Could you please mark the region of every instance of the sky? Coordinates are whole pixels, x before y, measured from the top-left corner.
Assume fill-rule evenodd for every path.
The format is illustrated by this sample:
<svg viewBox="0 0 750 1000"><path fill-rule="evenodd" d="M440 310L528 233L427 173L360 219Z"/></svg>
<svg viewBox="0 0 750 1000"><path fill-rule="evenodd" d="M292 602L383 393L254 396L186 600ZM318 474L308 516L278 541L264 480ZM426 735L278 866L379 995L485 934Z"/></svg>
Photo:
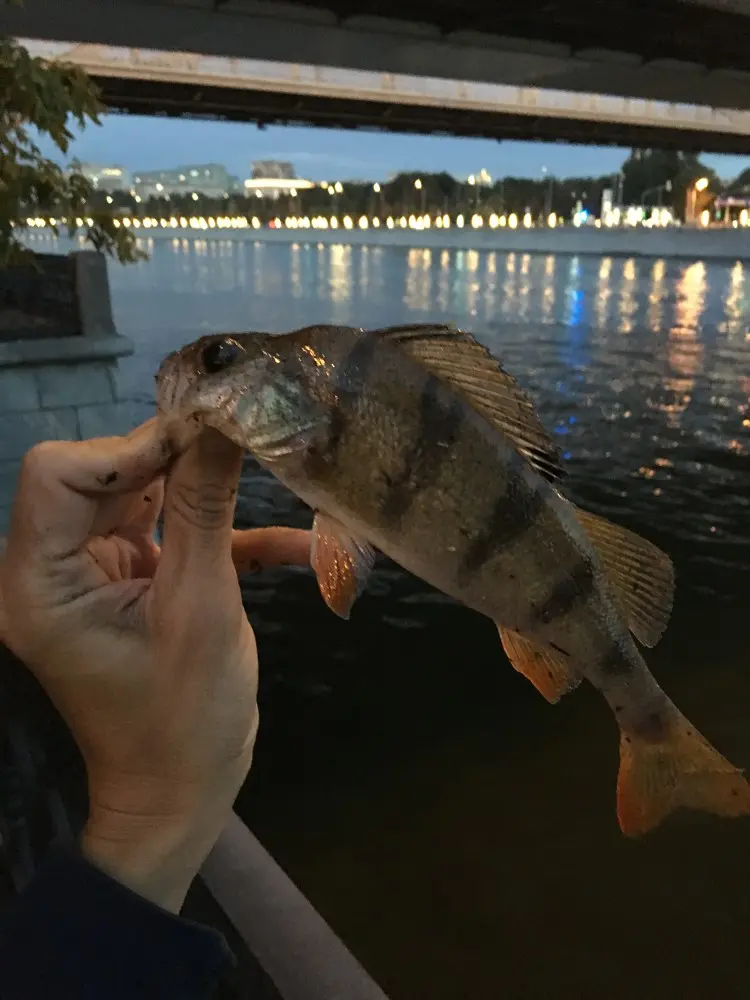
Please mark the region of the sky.
<svg viewBox="0 0 750 1000"><path fill-rule="evenodd" d="M445 171L462 178L486 168L493 177L510 176L541 177L543 167L556 177L601 175L616 171L629 151L610 147L573 146L564 144L509 141L500 143L490 140L286 126L259 128L252 124L114 115L103 116L101 127L89 126L73 145L70 153L81 161L121 165L133 171L163 169L194 163L219 162L241 179L248 177L250 161L260 159L281 159L293 162L298 176L313 180L385 180L392 173L403 171ZM750 164L750 157L707 155L701 159L723 178L733 178ZM48 143L42 147L47 155L53 155L53 145Z"/></svg>

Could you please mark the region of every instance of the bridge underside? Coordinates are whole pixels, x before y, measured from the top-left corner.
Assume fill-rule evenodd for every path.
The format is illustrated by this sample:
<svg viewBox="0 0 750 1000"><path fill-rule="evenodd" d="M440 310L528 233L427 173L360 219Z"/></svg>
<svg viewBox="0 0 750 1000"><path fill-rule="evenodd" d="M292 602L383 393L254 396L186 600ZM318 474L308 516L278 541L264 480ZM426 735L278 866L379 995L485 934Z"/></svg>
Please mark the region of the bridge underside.
<svg viewBox="0 0 750 1000"><path fill-rule="evenodd" d="M674 130L615 122L600 122L469 109L460 111L450 108L338 98L150 80L94 77L102 90L104 101L112 110L134 114L205 118L256 123L262 127L274 124L301 124L337 128L361 128L416 133L445 134L501 140L511 139L570 142L583 144L671 148L699 152L746 153L749 145L747 136L696 130Z"/></svg>
<svg viewBox="0 0 750 1000"><path fill-rule="evenodd" d="M294 3L243 0L26 0L23 9L4 5L0 9L0 32L54 41L71 41L317 65L630 97L732 108L750 109L750 18L746 17L747 0L441 0L312 0Z"/></svg>

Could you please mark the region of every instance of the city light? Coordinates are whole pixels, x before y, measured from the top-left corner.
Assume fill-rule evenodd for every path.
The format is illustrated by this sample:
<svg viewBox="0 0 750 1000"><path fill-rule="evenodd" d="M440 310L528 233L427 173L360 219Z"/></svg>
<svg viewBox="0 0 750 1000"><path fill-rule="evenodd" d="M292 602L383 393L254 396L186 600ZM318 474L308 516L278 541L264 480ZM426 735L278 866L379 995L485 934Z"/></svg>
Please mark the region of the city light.
<svg viewBox="0 0 750 1000"><path fill-rule="evenodd" d="M695 189L700 192L706 190L710 183L708 178L703 177L695 181Z"/></svg>
<svg viewBox="0 0 750 1000"><path fill-rule="evenodd" d="M567 224L563 217L553 212L540 219L528 210L519 216L515 213L501 214L487 206L483 212L477 206L469 215L422 211L394 217L368 213L332 215L318 214L280 215L264 220L257 216L218 214L175 216L132 211L114 214L112 225L117 229L144 230L198 230L202 232L249 229L258 230L342 230L349 232L385 228L391 231L398 229L422 232L435 228L443 232L452 228L463 229L469 226L472 230L527 229L543 226L553 229ZM659 206L642 207L637 205L611 211L601 218L594 217L587 209L580 208L573 214L572 223L578 227L584 226L669 227L680 224L670 208ZM39 216L31 216L24 221L29 230L69 228L73 231L93 227L92 217L79 216L71 219ZM739 208L733 218L726 215L722 223L712 223L712 209L706 208L694 216L696 223L706 227L713 224L746 229L750 224L750 206ZM321 189L336 194L336 186L327 184Z"/></svg>

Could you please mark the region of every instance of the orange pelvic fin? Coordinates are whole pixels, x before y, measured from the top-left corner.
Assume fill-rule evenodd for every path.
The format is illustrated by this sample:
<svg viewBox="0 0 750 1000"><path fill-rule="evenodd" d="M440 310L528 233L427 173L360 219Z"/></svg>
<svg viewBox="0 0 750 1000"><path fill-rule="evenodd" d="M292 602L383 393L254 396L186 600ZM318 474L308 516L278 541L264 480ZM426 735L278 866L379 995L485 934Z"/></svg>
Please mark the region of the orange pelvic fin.
<svg viewBox="0 0 750 1000"><path fill-rule="evenodd" d="M566 654L536 642L513 630L498 625L502 645L513 667L525 676L550 703L556 703L563 695L577 686L583 678L575 673Z"/></svg>
<svg viewBox="0 0 750 1000"><path fill-rule="evenodd" d="M345 526L318 510L314 518L311 552L311 565L316 575L322 597L329 608L340 617L348 619L353 605L364 589L376 557L375 551L370 545L351 534Z"/></svg>

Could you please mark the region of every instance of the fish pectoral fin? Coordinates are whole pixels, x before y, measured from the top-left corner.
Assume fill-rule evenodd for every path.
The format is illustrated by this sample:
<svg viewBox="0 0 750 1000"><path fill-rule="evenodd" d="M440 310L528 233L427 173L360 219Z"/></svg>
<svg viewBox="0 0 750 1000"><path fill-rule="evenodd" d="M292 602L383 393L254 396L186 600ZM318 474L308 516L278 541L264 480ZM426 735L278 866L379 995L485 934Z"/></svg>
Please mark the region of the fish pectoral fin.
<svg viewBox="0 0 750 1000"><path fill-rule="evenodd" d="M596 550L615 592L617 601L633 635L643 645L650 648L656 645L668 624L674 600L674 568L670 558L655 545L633 532L594 514L575 508L575 512Z"/></svg>
<svg viewBox="0 0 750 1000"><path fill-rule="evenodd" d="M750 813L750 786L740 770L723 757L691 724L683 715L673 708L664 724L664 730L659 740L648 739L636 733L621 731L620 748L620 765L617 789L617 812L621 830L628 836L638 836L654 828L673 811L679 808L689 808L728 817L736 817Z"/></svg>
<svg viewBox="0 0 750 1000"><path fill-rule="evenodd" d="M432 374L448 384L491 424L504 435L539 474L549 481L563 480L565 473L557 447L537 416L533 404L514 377L504 370L498 360L470 334L449 325L433 325L423 324L369 331L369 335L376 336L395 345Z"/></svg>
<svg viewBox="0 0 750 1000"><path fill-rule="evenodd" d="M314 517L311 551L311 565L316 575L321 594L328 607L341 618L348 619L353 604L363 591L376 557L376 550L368 543L356 538L343 524L318 510Z"/></svg>
<svg viewBox="0 0 750 1000"><path fill-rule="evenodd" d="M502 645L513 667L525 676L551 704L558 702L563 695L577 687L583 678L572 668L569 657L564 653L530 639L511 629L498 625Z"/></svg>

